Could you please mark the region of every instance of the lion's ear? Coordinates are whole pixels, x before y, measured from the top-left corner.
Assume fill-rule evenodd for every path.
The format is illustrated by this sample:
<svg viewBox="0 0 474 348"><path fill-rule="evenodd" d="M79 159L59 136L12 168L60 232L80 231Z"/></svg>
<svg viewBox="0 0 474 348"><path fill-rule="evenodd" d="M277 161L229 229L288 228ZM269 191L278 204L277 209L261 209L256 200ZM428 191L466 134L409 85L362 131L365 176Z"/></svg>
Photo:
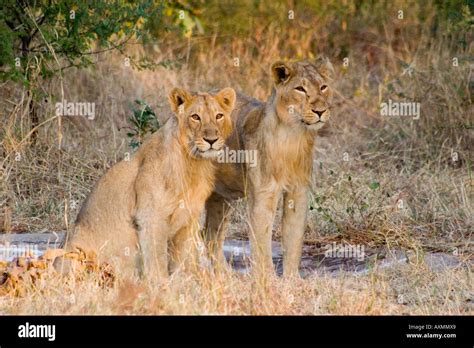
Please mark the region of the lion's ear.
<svg viewBox="0 0 474 348"><path fill-rule="evenodd" d="M284 83L286 83L290 78L292 74L292 70L290 66L286 63L281 61L278 61L273 64L271 68L272 75L274 80L274 83L277 85Z"/></svg>
<svg viewBox="0 0 474 348"><path fill-rule="evenodd" d="M233 88L227 87L218 92L215 97L222 106L226 108L227 111L231 111L234 107L236 99L236 94Z"/></svg>
<svg viewBox="0 0 474 348"><path fill-rule="evenodd" d="M328 58L324 56L321 56L316 59L315 64L316 68L321 75L325 78L329 80L333 80L335 73L333 66Z"/></svg>
<svg viewBox="0 0 474 348"><path fill-rule="evenodd" d="M178 88L174 88L170 93L168 98L172 111L177 114L182 113L184 105L187 101L191 100L191 95L186 91L182 89Z"/></svg>

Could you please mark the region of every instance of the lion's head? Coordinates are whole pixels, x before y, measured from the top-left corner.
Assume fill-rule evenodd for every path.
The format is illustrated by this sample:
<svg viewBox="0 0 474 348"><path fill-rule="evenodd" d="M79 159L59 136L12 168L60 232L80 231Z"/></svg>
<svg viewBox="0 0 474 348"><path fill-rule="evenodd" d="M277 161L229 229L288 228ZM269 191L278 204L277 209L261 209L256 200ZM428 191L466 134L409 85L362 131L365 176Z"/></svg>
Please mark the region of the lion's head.
<svg viewBox="0 0 474 348"><path fill-rule="evenodd" d="M327 58L319 58L313 62L308 61L292 62L294 63L277 62L273 64L271 69L275 85L276 95L276 107L278 115L282 122L309 130L320 130L330 118L329 102L332 95L332 91L329 83L332 79L334 70L330 62Z"/></svg>
<svg viewBox="0 0 474 348"><path fill-rule="evenodd" d="M180 135L182 143L186 145L192 157L213 159L216 158L223 147L227 138L232 133L232 126L231 115L236 99L236 92L231 88L225 88L216 94L212 95L205 93L192 94L182 89L174 88L169 95L169 101L172 109L177 117L180 130Z"/></svg>

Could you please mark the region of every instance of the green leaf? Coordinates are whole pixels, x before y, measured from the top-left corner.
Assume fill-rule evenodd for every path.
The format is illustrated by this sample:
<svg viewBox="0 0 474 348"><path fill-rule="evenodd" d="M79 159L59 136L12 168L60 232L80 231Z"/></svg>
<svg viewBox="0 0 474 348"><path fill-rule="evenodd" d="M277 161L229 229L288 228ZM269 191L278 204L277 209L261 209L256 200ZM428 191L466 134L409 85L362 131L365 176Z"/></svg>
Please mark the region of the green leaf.
<svg viewBox="0 0 474 348"><path fill-rule="evenodd" d="M373 182L368 186L373 190L375 190L379 188L380 187L380 183L375 181Z"/></svg>

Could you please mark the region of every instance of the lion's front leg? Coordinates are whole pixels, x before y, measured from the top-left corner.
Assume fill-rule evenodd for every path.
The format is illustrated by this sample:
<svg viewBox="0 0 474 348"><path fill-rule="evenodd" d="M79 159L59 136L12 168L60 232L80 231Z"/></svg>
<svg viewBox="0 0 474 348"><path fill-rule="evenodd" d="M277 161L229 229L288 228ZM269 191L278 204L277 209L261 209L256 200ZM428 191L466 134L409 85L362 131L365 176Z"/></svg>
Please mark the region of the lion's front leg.
<svg viewBox="0 0 474 348"><path fill-rule="evenodd" d="M268 272L274 274L272 255L272 229L280 192L273 187L265 188L252 193L249 198L250 231L249 232L250 237L252 258L254 263L254 270L258 273L264 274Z"/></svg>
<svg viewBox="0 0 474 348"><path fill-rule="evenodd" d="M200 244L202 243L199 236L199 227L197 222L193 222L178 230L172 240L170 251L171 265L170 270L172 272L181 267L182 267L187 271L194 269L199 265L199 256L198 249Z"/></svg>
<svg viewBox="0 0 474 348"><path fill-rule="evenodd" d="M147 218L142 218L138 216L136 217L138 241L142 263L140 273L142 278L152 282L166 279L168 276L168 240L167 231L163 229L163 225L150 220Z"/></svg>
<svg viewBox="0 0 474 348"><path fill-rule="evenodd" d="M223 197L215 193L213 193L206 202L206 221L204 233L208 254L212 262L218 267L216 268L226 267L226 262L224 254L223 247L229 223L230 207Z"/></svg>
<svg viewBox="0 0 474 348"><path fill-rule="evenodd" d="M296 187L289 191L284 193L282 228L283 263L283 273L285 277L294 276L299 275L299 268L301 257L304 233L306 224L307 206L307 199L308 191L307 187L304 186L300 187Z"/></svg>

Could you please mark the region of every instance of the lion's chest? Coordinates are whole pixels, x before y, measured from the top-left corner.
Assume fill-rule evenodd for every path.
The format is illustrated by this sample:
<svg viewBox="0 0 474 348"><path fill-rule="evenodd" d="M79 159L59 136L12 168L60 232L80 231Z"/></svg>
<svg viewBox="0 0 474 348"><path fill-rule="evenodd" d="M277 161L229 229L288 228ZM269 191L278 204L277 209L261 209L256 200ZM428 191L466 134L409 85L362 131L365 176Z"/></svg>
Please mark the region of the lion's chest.
<svg viewBox="0 0 474 348"><path fill-rule="evenodd" d="M289 187L302 184L308 181L311 174L313 151L313 142L300 134L291 130L284 129L276 132L271 136L266 138L265 146L263 151L264 155L259 163L259 167L255 175L260 176L261 181L264 182L270 178L276 181L280 187Z"/></svg>
<svg viewBox="0 0 474 348"><path fill-rule="evenodd" d="M190 187L176 195L175 203L167 219L172 231L176 231L192 223L196 223L198 221L206 201L212 191L212 185L208 184L201 184Z"/></svg>

